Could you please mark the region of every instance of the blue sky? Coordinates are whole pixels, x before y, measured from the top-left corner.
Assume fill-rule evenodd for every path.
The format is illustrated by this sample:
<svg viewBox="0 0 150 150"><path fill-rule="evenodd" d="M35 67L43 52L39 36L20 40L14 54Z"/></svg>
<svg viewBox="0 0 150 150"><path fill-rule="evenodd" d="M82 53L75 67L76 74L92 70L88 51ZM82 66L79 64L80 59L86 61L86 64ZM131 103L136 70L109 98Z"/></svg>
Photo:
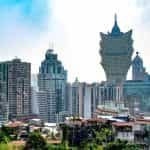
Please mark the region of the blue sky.
<svg viewBox="0 0 150 150"><path fill-rule="evenodd" d="M21 59L25 61L29 61L34 64L33 57L34 55L34 60L38 60L38 55L35 55L42 46L43 49L43 45L48 45L48 38L50 25L49 21L51 17L50 0L0 0L0 53L0 60L2 61L12 59L16 56L20 57ZM34 67L31 69L35 72L38 72L33 69ZM36 70L38 70L38 68L36 65Z"/></svg>
<svg viewBox="0 0 150 150"><path fill-rule="evenodd" d="M23 19L19 21L24 21L26 23L34 26L34 28L39 28L43 27L46 28L45 24L47 23L48 15L50 14L49 3L47 0L14 0L0 0L0 8L3 10L2 15L4 12L4 14L8 12L8 10L10 14L12 12L15 10L20 18L21 19ZM15 19L16 16L11 16ZM47 25L48 27L48 24Z"/></svg>
<svg viewBox="0 0 150 150"><path fill-rule="evenodd" d="M114 14L118 13L118 24L123 32L133 29L134 51L139 51L144 60L144 64L146 67L148 72L150 72L150 63L149 59L150 51L149 47L150 31L149 27L150 25L150 0L0 0L0 61L10 60L17 56L24 61L32 62L32 72L37 74L40 63L43 59L50 42L53 42L55 51L58 55L58 57L63 63L68 72L69 81L73 81L77 76L80 81L84 81L91 82L105 80L105 73L100 65L99 46L100 37L99 32L107 33L107 31L111 31L114 21ZM130 77L130 72L128 76Z"/></svg>

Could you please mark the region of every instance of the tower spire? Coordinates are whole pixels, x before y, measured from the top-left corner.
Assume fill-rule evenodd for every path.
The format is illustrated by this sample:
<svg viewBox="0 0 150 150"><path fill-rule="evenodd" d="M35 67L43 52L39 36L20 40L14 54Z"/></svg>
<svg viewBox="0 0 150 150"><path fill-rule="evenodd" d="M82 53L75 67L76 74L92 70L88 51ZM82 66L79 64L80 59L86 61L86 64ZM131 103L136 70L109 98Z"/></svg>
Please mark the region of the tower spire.
<svg viewBox="0 0 150 150"><path fill-rule="evenodd" d="M54 43L50 41L49 44L49 49L55 50L54 49Z"/></svg>
<svg viewBox="0 0 150 150"><path fill-rule="evenodd" d="M117 16L116 12L114 16L115 24L116 26L117 24Z"/></svg>
<svg viewBox="0 0 150 150"><path fill-rule="evenodd" d="M123 34L122 33L121 34L120 29L117 22L117 14L115 12L114 19L114 25L112 29L111 35L116 36Z"/></svg>

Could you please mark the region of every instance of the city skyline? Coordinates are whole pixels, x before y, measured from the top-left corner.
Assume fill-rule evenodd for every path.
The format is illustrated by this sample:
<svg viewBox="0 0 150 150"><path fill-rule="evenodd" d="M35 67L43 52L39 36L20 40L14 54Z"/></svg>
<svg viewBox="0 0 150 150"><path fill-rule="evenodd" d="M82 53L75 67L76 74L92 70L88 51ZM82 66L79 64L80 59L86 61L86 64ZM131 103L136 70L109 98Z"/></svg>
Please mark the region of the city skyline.
<svg viewBox="0 0 150 150"><path fill-rule="evenodd" d="M16 56L24 60L32 63L32 73L37 73L39 69L40 63L43 59L43 55L49 47L50 42L54 42L54 52L57 53L59 58L63 63L68 72L68 80L72 82L78 77L79 81L94 82L105 80L105 73L100 65L99 52L99 41L100 39L99 32L104 32L106 33L112 29L114 20L114 13L117 13L118 17L118 21L121 31L126 32L131 28L133 29L134 51L133 57L135 56L135 52L139 51L141 56L144 60L144 64L148 72L150 72L148 56L149 49L148 40L149 42L150 33L148 28L149 24L149 12L150 2L147 0L120 1L119 0L109 1L108 0L104 1L95 0L94 2L91 0L87 1L83 0L82 1L76 0L77 1L61 0L47 0L43 1L37 0L21 2L14 0L0 0L0 6L2 13L0 14L1 20L1 26L0 31L1 35L0 39L1 43L0 58L1 61L10 60Z"/></svg>

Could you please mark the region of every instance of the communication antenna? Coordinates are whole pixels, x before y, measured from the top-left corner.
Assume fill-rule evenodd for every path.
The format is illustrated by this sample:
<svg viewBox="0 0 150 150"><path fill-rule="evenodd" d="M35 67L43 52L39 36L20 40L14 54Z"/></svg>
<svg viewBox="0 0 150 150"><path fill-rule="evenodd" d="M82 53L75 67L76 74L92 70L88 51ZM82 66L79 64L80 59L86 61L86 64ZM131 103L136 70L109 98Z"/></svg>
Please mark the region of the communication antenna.
<svg viewBox="0 0 150 150"><path fill-rule="evenodd" d="M49 45L49 49L54 50L54 42L51 42L50 40Z"/></svg>

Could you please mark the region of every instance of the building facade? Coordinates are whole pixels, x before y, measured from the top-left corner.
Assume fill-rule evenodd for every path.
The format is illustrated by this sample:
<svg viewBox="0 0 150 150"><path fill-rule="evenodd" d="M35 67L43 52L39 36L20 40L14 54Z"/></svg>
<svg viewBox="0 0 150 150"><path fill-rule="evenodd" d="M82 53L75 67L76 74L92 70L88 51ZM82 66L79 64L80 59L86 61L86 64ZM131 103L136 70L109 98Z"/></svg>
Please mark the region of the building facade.
<svg viewBox="0 0 150 150"><path fill-rule="evenodd" d="M123 97L122 96L122 86L117 85L112 83L106 82L102 82L99 87L99 104L105 105L113 103L115 105L116 105L122 102Z"/></svg>
<svg viewBox="0 0 150 150"><path fill-rule="evenodd" d="M69 90L67 92L68 94L67 101L69 101L69 106L71 106L70 113L71 116L87 118L91 118L92 116L92 98L91 100L92 96L92 88L91 84L88 84L83 82L79 82L77 78L72 84L69 84Z"/></svg>
<svg viewBox="0 0 150 150"><path fill-rule="evenodd" d="M132 62L131 60L132 58L133 49L132 45L133 41L131 37L132 35L132 30L129 31L125 33L121 32L117 22L117 18L115 14L115 22L113 27L111 33L108 32L108 34L100 33L101 38L100 45L101 64L105 72L106 76L108 82L115 82L120 84L121 83L126 80L127 73L130 66Z"/></svg>
<svg viewBox="0 0 150 150"><path fill-rule="evenodd" d="M140 57L138 52L136 52L136 56L133 60L132 65L132 80L138 80L145 81L143 80L148 81L149 80L149 76L147 72L146 71L145 67L143 65L143 61L141 57Z"/></svg>
<svg viewBox="0 0 150 150"><path fill-rule="evenodd" d="M15 59L14 59L8 63L8 93L9 111L9 116L11 119L20 117L25 116L27 116L31 114L31 64L26 62L21 62L21 60L17 58Z"/></svg>
<svg viewBox="0 0 150 150"><path fill-rule="evenodd" d="M31 77L30 79L31 73L31 67L30 63L25 62L21 62L21 60L17 58L11 61L1 62L0 65L0 83L1 89L0 93L2 101L4 102L2 109L4 109L4 111L8 109L9 118L12 119L19 118L23 116L27 116L30 115L31 111ZM7 109L4 107L5 105L6 102L7 104Z"/></svg>
<svg viewBox="0 0 150 150"><path fill-rule="evenodd" d="M124 82L123 87L123 94L124 100L126 107L128 107L130 111L130 114L135 115L138 113L149 113L150 107L150 82L149 77L150 77L148 73L147 73L145 68L143 64L143 59L140 57L138 52L136 52L136 55L132 62L132 80L127 80L129 81Z"/></svg>
<svg viewBox="0 0 150 150"><path fill-rule="evenodd" d="M132 115L136 115L136 113L144 113L149 112L150 108L150 82L148 81L132 80L128 81L126 81L123 86L123 93L125 104L125 106L129 108L130 112Z"/></svg>
<svg viewBox="0 0 150 150"><path fill-rule="evenodd" d="M67 83L66 88L66 110L68 111L68 115L71 116L72 116L73 112L73 108L71 107L73 107L72 100L72 84L71 83Z"/></svg>
<svg viewBox="0 0 150 150"><path fill-rule="evenodd" d="M46 91L38 91L36 95L37 97L38 102L39 114L40 119L41 119L46 122L48 122L49 118L48 114L49 114L48 110L49 112L48 108L49 110L48 106L49 108L48 103L48 92Z"/></svg>
<svg viewBox="0 0 150 150"><path fill-rule="evenodd" d="M65 107L66 101L66 88L67 76L67 72L62 65L61 61L58 60L57 55L58 54L54 54L52 49L50 49L46 51L44 62L43 60L39 69L38 80L38 85L39 91L45 91L48 93L48 97L47 101L48 105L48 122L57 122L62 121L63 118L60 118L59 115L63 116L61 112L65 112L66 106ZM40 109L39 112L41 112ZM59 117L59 121L58 119Z"/></svg>
<svg viewBox="0 0 150 150"><path fill-rule="evenodd" d="M38 85L36 84L38 84L37 80L38 82L37 78L37 74L32 74L31 77L31 111L33 115L38 115L39 113L39 107L37 95L38 89Z"/></svg>
<svg viewBox="0 0 150 150"><path fill-rule="evenodd" d="M69 105L71 109L69 114L72 116L77 116L85 118L90 118L94 117L94 114L96 110L99 105L102 105L107 107L109 105L118 106L119 108L119 104L122 105L122 87L118 86L120 85L113 84L108 82L94 83L89 84L84 82L80 82L76 79L72 84L69 84L69 90L67 90L68 94L67 100L69 101Z"/></svg>
<svg viewBox="0 0 150 150"><path fill-rule="evenodd" d="M7 87L8 81L7 83L8 75L7 77L8 73L8 67L7 63L5 63L1 62L0 65L0 124L3 123L8 120L8 116L9 112L8 107L8 100L7 89L8 91Z"/></svg>

